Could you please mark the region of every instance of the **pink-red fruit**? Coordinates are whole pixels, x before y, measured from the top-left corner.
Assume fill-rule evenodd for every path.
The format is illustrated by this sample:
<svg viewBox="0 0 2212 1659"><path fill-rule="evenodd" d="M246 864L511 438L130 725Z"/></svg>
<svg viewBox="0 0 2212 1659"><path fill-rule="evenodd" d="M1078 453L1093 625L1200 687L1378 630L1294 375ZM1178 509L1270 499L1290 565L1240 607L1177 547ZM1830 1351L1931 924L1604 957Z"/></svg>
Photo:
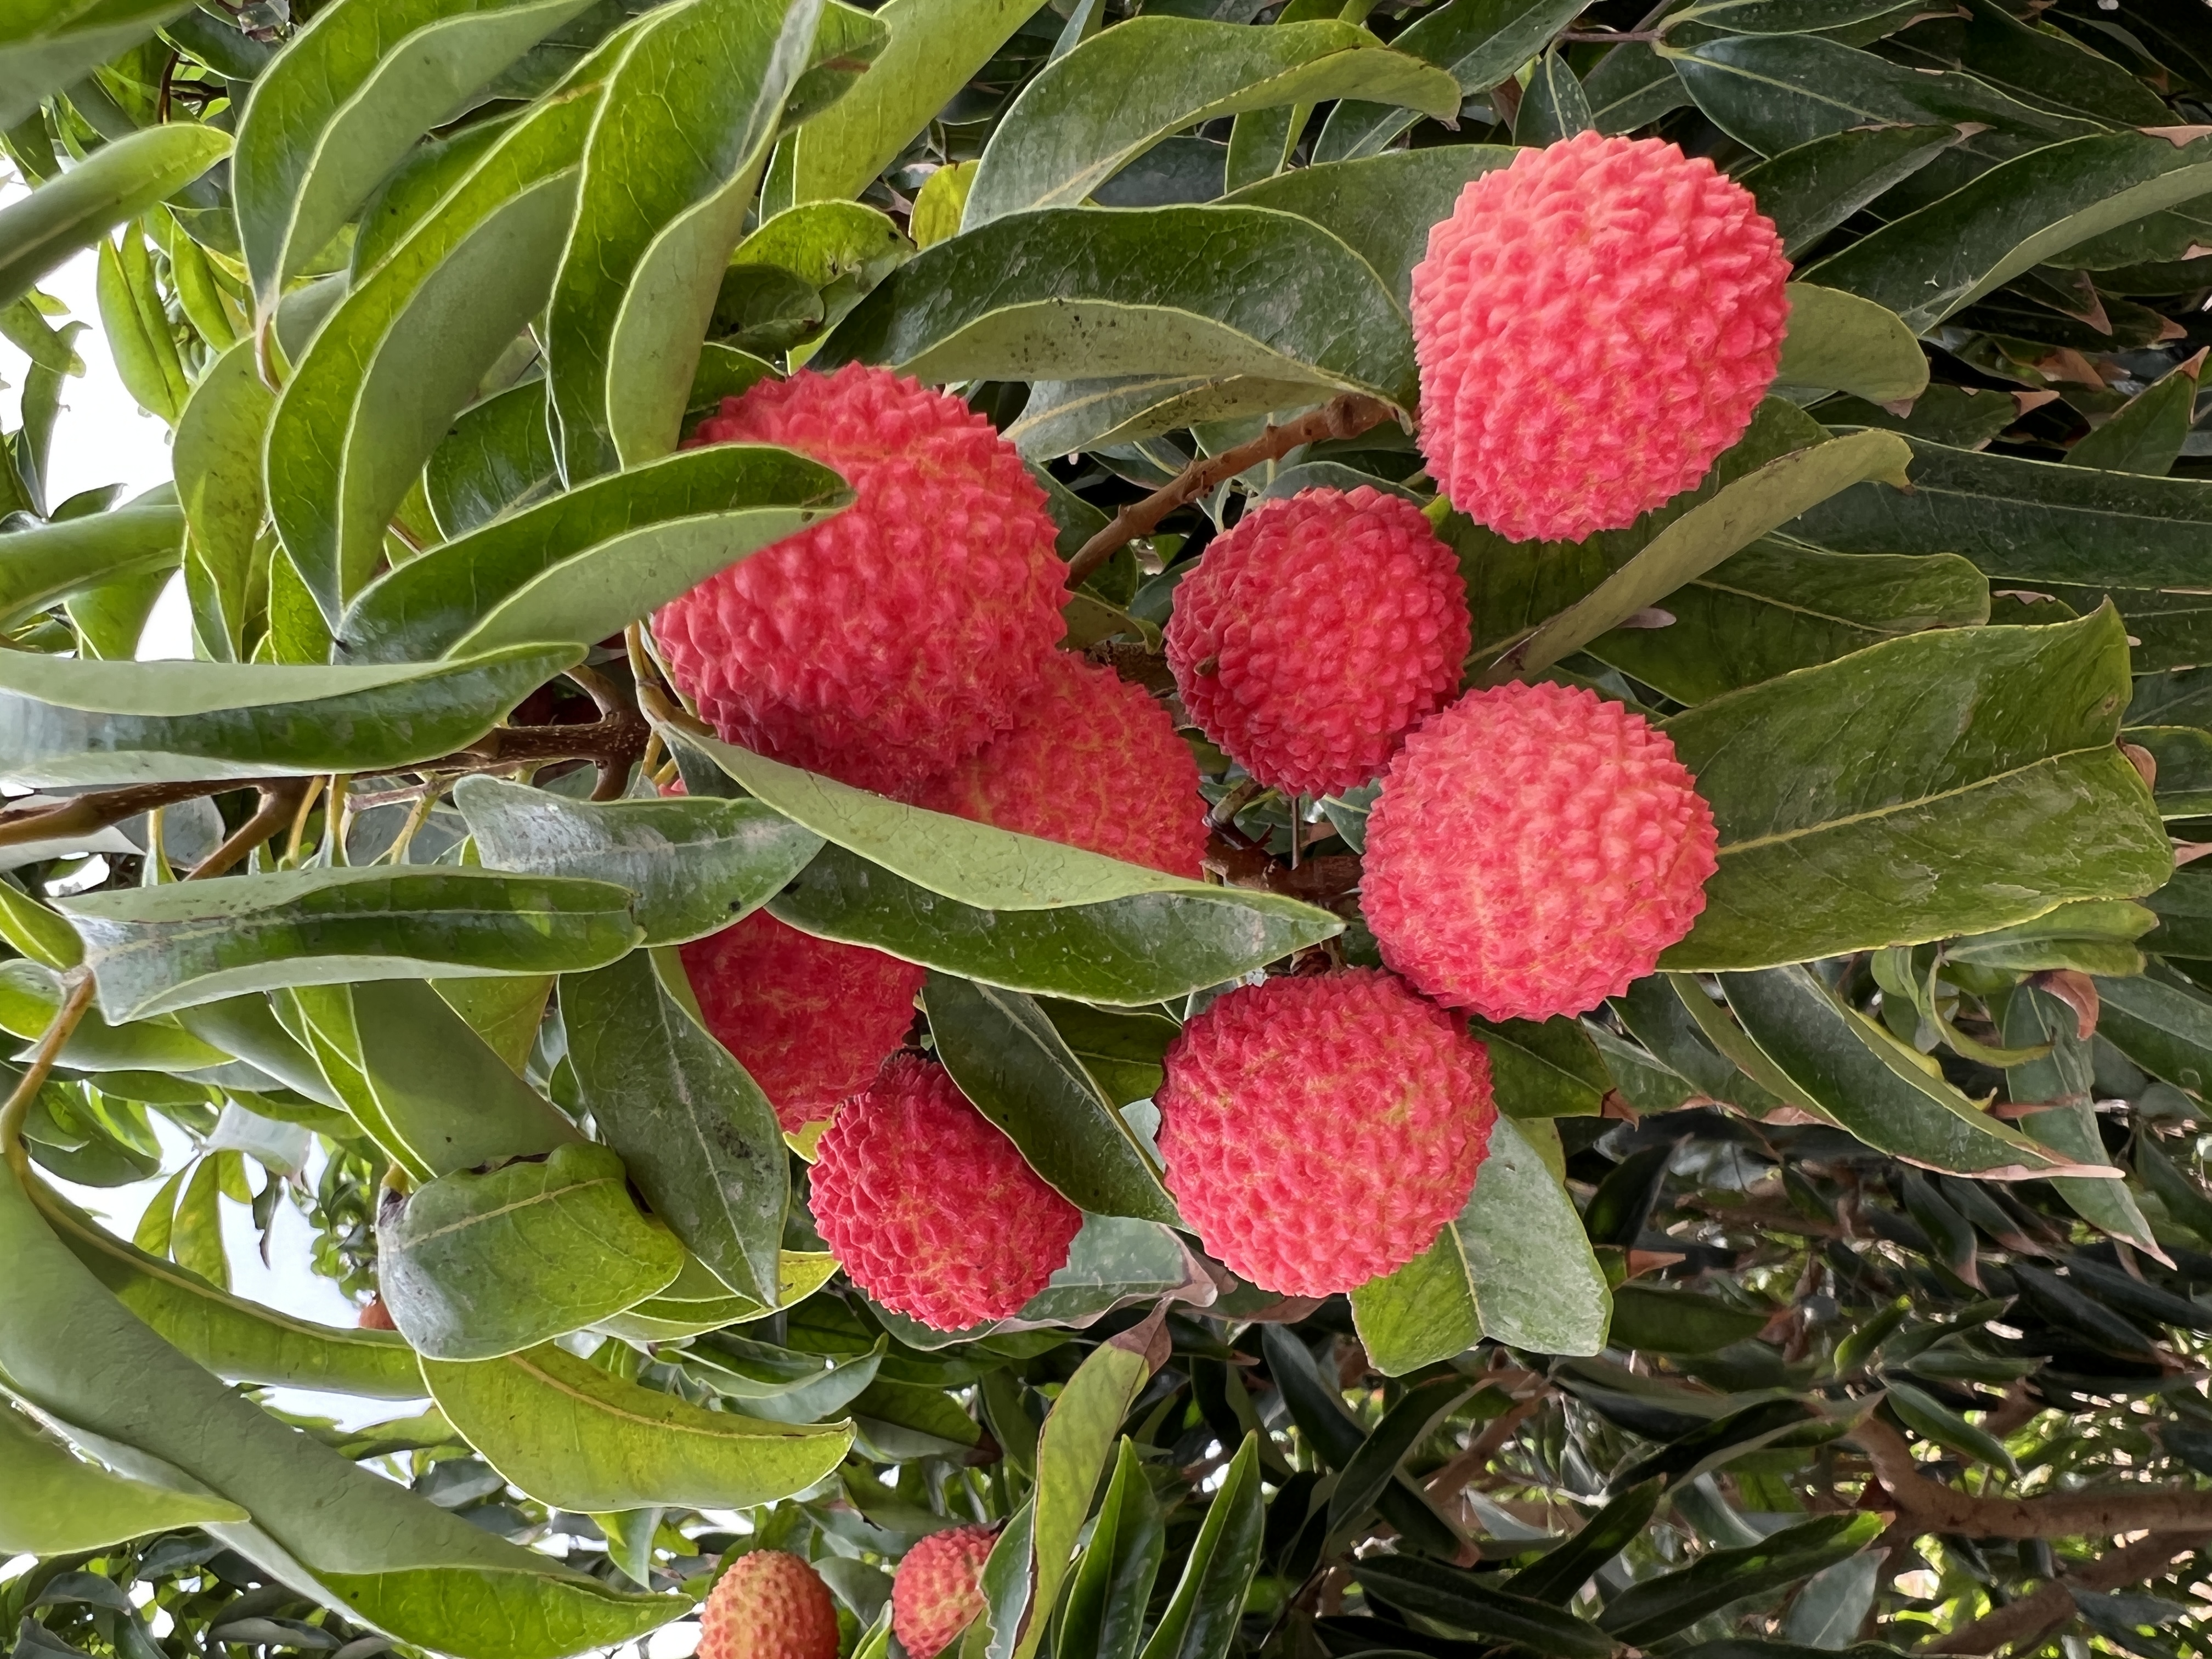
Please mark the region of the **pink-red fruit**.
<svg viewBox="0 0 2212 1659"><path fill-rule="evenodd" d="M708 1030L729 1049L768 1097L787 1133L832 1115L842 1100L866 1085L910 1028L926 969L866 947L818 939L757 910L720 932L678 947Z"/></svg>
<svg viewBox="0 0 2212 1659"><path fill-rule="evenodd" d="M1540 149L1522 149L1508 167L1482 174L1466 185L1451 216L1431 228L1426 257L1413 270L1412 307L1421 387L1420 444L1435 481L1456 508L1510 539L1576 539L1620 526L1701 481L1719 453L1741 437L1777 371L1786 324L1788 264L1774 228L1743 187L1662 140L1602 137L1593 131Z"/></svg>
<svg viewBox="0 0 2212 1659"><path fill-rule="evenodd" d="M1066 1259L1083 1214L1031 1170L1012 1142L963 1095L942 1065L903 1054L892 1056L867 1090L846 1102L819 1143L811 1186L815 1224L852 1280L883 1305L941 1330L955 1330L1012 1315L1042 1290Z"/></svg>
<svg viewBox="0 0 2212 1659"><path fill-rule="evenodd" d="M1051 656L1036 690L1017 709L1013 726L934 783L922 803L939 811L1195 879L1208 839L1195 760L1166 711L1141 689L1067 652Z"/></svg>
<svg viewBox="0 0 2212 1659"><path fill-rule="evenodd" d="M1661 952L1686 934L1705 904L1704 884L1717 869L1715 820L1668 739L1638 714L1579 687L1517 683L1471 694L1413 733L1389 769L1368 825L1360 902L1387 963L1431 998L1494 1020L1585 1012L1655 968Z"/></svg>
<svg viewBox="0 0 2212 1659"><path fill-rule="evenodd" d="M951 1528L923 1537L902 1559L893 1577L891 1627L910 1659L933 1659L961 1634L986 1605L979 1586L980 1574L995 1541L996 1528L979 1525Z"/></svg>
<svg viewBox="0 0 2212 1659"><path fill-rule="evenodd" d="M677 682L726 740L862 787L904 793L976 749L1005 726L1062 634L1063 568L1043 496L1012 447L960 401L881 369L850 365L828 375L808 371L756 385L698 427L689 444L741 441L785 445L838 470L857 495L846 510L719 573L656 614L654 635Z"/></svg>
<svg viewBox="0 0 2212 1659"><path fill-rule="evenodd" d="M698 1659L836 1659L840 1647L836 1609L824 1581L806 1560L781 1551L757 1550L740 1557L714 1584L702 1614Z"/></svg>
<svg viewBox="0 0 2212 1659"><path fill-rule="evenodd" d="M1210 738L1261 782L1290 793L1330 794L1365 783L1381 770L1405 732L1455 695L1471 639L1468 606L1456 559L1411 501L1364 486L1348 493L1322 488L1261 503L1207 547L1198 568L1180 584L1165 636L1166 654L1186 709Z"/></svg>
<svg viewBox="0 0 2212 1659"><path fill-rule="evenodd" d="M1240 1276L1267 1290L1310 1297L1349 1291L1415 1258L1467 1204L1496 1117L1487 1053L1458 1021L1385 972L1356 969L1312 977L1277 977L1223 994L1188 1023L1165 1054L1166 1081L1157 1099L1166 1184L1207 1249Z"/></svg>

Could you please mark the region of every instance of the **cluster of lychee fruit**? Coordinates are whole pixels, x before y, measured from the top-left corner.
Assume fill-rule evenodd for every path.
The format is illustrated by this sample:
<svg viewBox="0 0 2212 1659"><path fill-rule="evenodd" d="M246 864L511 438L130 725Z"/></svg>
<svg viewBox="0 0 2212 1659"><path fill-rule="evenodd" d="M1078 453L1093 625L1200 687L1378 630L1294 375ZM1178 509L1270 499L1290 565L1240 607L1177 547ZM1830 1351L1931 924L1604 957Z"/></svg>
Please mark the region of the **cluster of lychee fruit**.
<svg viewBox="0 0 2212 1659"><path fill-rule="evenodd" d="M1351 1289L1413 1258L1468 1200L1494 1114L1486 1051L1464 1021L1578 1014L1625 989L1692 927L1717 864L1714 817L1665 735L1626 706L1568 684L1511 683L1461 694L1474 629L1458 558L1411 500L1364 487L1261 501L1214 540L1176 591L1164 650L1182 710L1252 778L1297 800L1382 781L1363 849L1360 902L1388 971L1340 968L1233 988L1192 1018L1166 1055L1158 1140L1168 1188L1207 1249L1263 1288L1313 1296ZM849 509L716 575L658 613L654 635L675 681L726 740L901 799L1196 878L1209 835L1195 762L1166 707L1059 646L1065 573L1042 494L1012 448L963 404L884 370L855 366L760 384L699 426L691 442L778 442L836 467L856 494ZM1620 526L1696 483L1744 429L1778 364L1788 269L1773 229L1743 189L1667 143L1581 135L1476 179L1431 235L1413 283L1424 458L1449 501L1510 538L1574 538ZM683 951L707 1022L760 1082L788 1129L828 1116L811 1189L817 1224L854 1281L890 1309L950 1329L1013 1314L1065 1263L1082 1216L962 1094L941 1065L901 1053L923 969L755 915Z"/></svg>
<svg viewBox="0 0 2212 1659"><path fill-rule="evenodd" d="M827 1584L809 1561L782 1550L755 1549L741 1556L715 1581L702 1612L699 1659L838 1659L840 1638L836 1607ZM909 1659L936 1659L984 1609L979 1576L998 1534L991 1526L963 1526L936 1532L921 1540L902 1559L894 1576L891 1600L892 1628Z"/></svg>

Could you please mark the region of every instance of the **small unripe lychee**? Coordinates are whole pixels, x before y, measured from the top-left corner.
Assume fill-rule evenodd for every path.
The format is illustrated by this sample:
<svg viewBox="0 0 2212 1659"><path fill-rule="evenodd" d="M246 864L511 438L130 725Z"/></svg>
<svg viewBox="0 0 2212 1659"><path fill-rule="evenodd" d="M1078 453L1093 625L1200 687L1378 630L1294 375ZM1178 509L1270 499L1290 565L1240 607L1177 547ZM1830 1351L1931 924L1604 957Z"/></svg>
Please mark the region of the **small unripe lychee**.
<svg viewBox="0 0 2212 1659"><path fill-rule="evenodd" d="M1330 794L1365 783L1379 772L1406 732L1456 694L1470 641L1469 608L1456 559L1412 502L1364 485L1349 493L1322 488L1261 503L1206 548L1197 568L1180 583L1165 635L1165 651L1185 708L1209 738L1262 783L1293 793Z"/></svg>
<svg viewBox="0 0 2212 1659"><path fill-rule="evenodd" d="M1522 149L1510 165L1471 180L1449 217L1431 228L1427 252L1413 274L1412 311L1421 385L1420 444L1432 477L1457 509L1510 539L1575 539L1621 526L1698 483L1743 432L1776 374L1786 325L1788 264L1774 227L1742 186L1667 142L1585 133L1542 149Z"/></svg>
<svg viewBox="0 0 2212 1659"><path fill-rule="evenodd" d="M756 1550L740 1557L714 1584L702 1613L698 1659L836 1659L840 1643L836 1611L829 1589L815 1569L806 1560L779 1550Z"/></svg>
<svg viewBox="0 0 2212 1659"><path fill-rule="evenodd" d="M1387 963L1431 998L1492 1019L1581 1014L1653 970L1662 951L1685 936L1705 905L1704 884L1717 869L1715 819L1668 738L1635 712L1578 687L1516 683L1470 694L1413 733L1388 772L1368 825L1360 902Z"/></svg>
<svg viewBox="0 0 2212 1659"><path fill-rule="evenodd" d="M892 1628L910 1659L933 1659L958 1637L986 1607L978 1577L997 1538L996 1528L977 1525L951 1528L923 1537L903 1558L894 1575L892 1594Z"/></svg>
<svg viewBox="0 0 2212 1659"><path fill-rule="evenodd" d="M678 947L708 1030L726 1047L768 1097L787 1133L834 1114L840 1102L866 1086L913 1024L915 1000L926 977L925 969L866 947L816 939L757 909L726 929Z"/></svg>
<svg viewBox="0 0 2212 1659"><path fill-rule="evenodd" d="M964 1097L943 1066L903 1053L893 1056L866 1090L846 1102L820 1141L811 1181L812 1213L820 1232L852 1280L882 1304L943 1331L1011 1316L1041 1291L1064 1264L1083 1213L1034 1172L1012 1142Z"/></svg>
<svg viewBox="0 0 2212 1659"><path fill-rule="evenodd" d="M1207 1249L1236 1273L1264 1289L1306 1297L1347 1291L1418 1256L1467 1204L1495 1116L1488 1054L1457 1020L1385 972L1356 969L1312 976L1275 977L1221 995L1187 1024L1165 1054L1158 1138L1168 1188Z"/></svg>
<svg viewBox="0 0 2212 1659"><path fill-rule="evenodd" d="M1036 690L1017 708L1014 726L933 784L922 803L943 811L1196 879L1207 839L1197 763L1165 709L1142 689L1066 651L1054 653Z"/></svg>
<svg viewBox="0 0 2212 1659"><path fill-rule="evenodd" d="M1064 569L1043 495L1010 444L961 402L883 369L849 365L829 375L810 371L757 384L699 425L688 445L736 441L781 444L837 469L857 495L845 511L720 572L656 613L653 634L678 683L725 739L858 786L894 794L912 789L1004 730L1061 635Z"/></svg>

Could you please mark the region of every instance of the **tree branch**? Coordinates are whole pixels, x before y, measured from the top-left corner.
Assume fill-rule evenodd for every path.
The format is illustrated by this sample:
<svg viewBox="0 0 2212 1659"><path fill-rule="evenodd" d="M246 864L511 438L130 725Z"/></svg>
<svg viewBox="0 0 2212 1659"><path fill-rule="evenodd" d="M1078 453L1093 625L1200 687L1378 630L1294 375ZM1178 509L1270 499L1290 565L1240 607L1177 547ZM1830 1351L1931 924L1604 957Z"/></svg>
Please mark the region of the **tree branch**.
<svg viewBox="0 0 2212 1659"><path fill-rule="evenodd" d="M2106 1555L2075 1572L2045 1583L2032 1594L2008 1604L1916 1650L1925 1655L1987 1655L2015 1642L2037 1645L2051 1627L2071 1616L2075 1610L2075 1590L2105 1593L2159 1576L2174 1559L2195 1549L2212 1531L2201 1530L2155 1534Z"/></svg>
<svg viewBox="0 0 2212 1659"><path fill-rule="evenodd" d="M289 827L309 781L304 778L273 780L261 787L257 811L191 872L185 879L204 879L224 873L269 839Z"/></svg>
<svg viewBox="0 0 2212 1659"><path fill-rule="evenodd" d="M1872 1414L1853 1429L1848 1437L1867 1453L1876 1477L1901 1513L1924 1532L1948 1532L1972 1538L2043 1539L2074 1536L2109 1537L2126 1533L2212 1531L2212 1491L2148 1486L2094 1493L2057 1494L2021 1499L1982 1498L1958 1491L1922 1475L1903 1435Z"/></svg>

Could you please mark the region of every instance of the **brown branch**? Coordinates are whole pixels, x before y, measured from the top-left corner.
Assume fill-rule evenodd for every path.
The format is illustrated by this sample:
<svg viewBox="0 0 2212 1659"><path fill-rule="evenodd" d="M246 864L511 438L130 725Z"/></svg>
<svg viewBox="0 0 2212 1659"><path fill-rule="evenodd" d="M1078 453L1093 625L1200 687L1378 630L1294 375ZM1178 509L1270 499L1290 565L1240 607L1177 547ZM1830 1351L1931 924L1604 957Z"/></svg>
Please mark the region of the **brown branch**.
<svg viewBox="0 0 2212 1659"><path fill-rule="evenodd" d="M2049 1582L2033 1593L1999 1608L1916 1650L1927 1655L1988 1655L2015 1642L2038 1645L2052 1627L2071 1617L2075 1610L2074 1591L2106 1592L2160 1576L2174 1559L2197 1548L2212 1530L2159 1533L2110 1553L2068 1577Z"/></svg>
<svg viewBox="0 0 2212 1659"><path fill-rule="evenodd" d="M289 829L308 780L295 778L273 781L261 787L257 810L250 818L189 872L186 880L204 879L224 873L273 836Z"/></svg>
<svg viewBox="0 0 2212 1659"><path fill-rule="evenodd" d="M21 1139L21 1129L30 1106L45 1085L61 1051L92 1002L95 983L89 974L83 974L69 990L4 1105L0 1105L0 1153L20 1181L28 1177L28 1158Z"/></svg>
<svg viewBox="0 0 2212 1659"><path fill-rule="evenodd" d="M136 785L80 795L57 805L20 809L0 813L0 847L93 833L153 809L230 790L268 787L282 781L276 779L232 779L217 781Z"/></svg>
<svg viewBox="0 0 2212 1659"><path fill-rule="evenodd" d="M1547 1391L1540 1390L1532 1397L1517 1401L1485 1427L1464 1450L1432 1474L1423 1484L1431 1500L1442 1504L1454 1500L1469 1483L1482 1473L1523 1423L1544 1404Z"/></svg>
<svg viewBox="0 0 2212 1659"><path fill-rule="evenodd" d="M1362 434L1391 417L1392 410L1378 400L1348 392L1285 425L1269 424L1256 439L1187 467L1177 477L1151 495L1122 508L1106 527L1090 538L1069 562L1065 584L1076 587L1127 543L1149 534L1170 514L1252 466L1280 457L1302 445L1326 439L1346 439Z"/></svg>
<svg viewBox="0 0 2212 1659"><path fill-rule="evenodd" d="M1869 1415L1847 1437L1866 1452L1876 1477L1901 1514L1924 1532L1948 1532L1972 1538L2044 1539L2075 1536L2109 1536L2146 1531L2192 1532L2212 1530L2212 1491L2147 1486L2098 1492L2064 1493L2015 1499L1977 1497L1941 1484L1922 1474L1904 1436L1877 1416Z"/></svg>

